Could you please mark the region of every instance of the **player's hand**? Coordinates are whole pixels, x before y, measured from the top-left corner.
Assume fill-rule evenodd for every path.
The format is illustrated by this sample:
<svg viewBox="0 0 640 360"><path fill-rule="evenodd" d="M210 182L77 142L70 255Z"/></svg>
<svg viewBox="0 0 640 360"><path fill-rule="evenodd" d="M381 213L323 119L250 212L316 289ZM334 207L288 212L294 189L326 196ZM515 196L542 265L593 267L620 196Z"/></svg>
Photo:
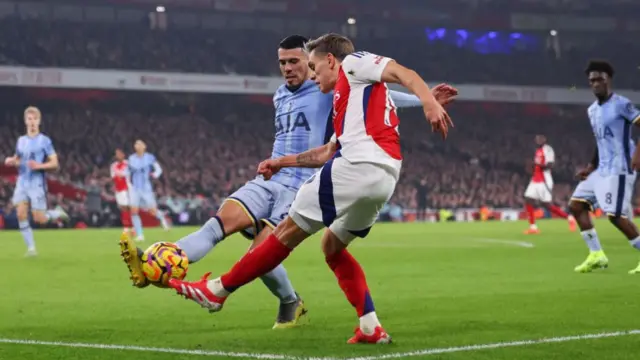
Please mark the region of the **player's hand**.
<svg viewBox="0 0 640 360"><path fill-rule="evenodd" d="M455 100L455 99L458 94L458 90L454 87L446 83L442 83L437 85L431 89L432 93L438 102L443 106L448 104Z"/></svg>
<svg viewBox="0 0 640 360"><path fill-rule="evenodd" d="M257 173L263 176L265 180L269 180L274 174L278 172L281 168L277 159L268 159L261 162L258 166Z"/></svg>
<svg viewBox="0 0 640 360"><path fill-rule="evenodd" d="M591 165L586 167L578 171L575 176L576 176L576 178L582 181L586 179L593 171L594 170Z"/></svg>
<svg viewBox="0 0 640 360"><path fill-rule="evenodd" d="M637 153L635 154L634 155L631 164L632 169L635 171L640 171L640 158Z"/></svg>
<svg viewBox="0 0 640 360"><path fill-rule="evenodd" d="M9 157L7 157L4 162L5 165L8 166L17 166L17 157L13 156Z"/></svg>
<svg viewBox="0 0 640 360"><path fill-rule="evenodd" d="M30 169L35 170L39 170L42 168L42 164L39 163L34 160L29 160L27 163L27 165Z"/></svg>
<svg viewBox="0 0 640 360"><path fill-rule="evenodd" d="M442 135L443 139L447 138L449 127L453 127L453 123L450 117L441 104L437 102L431 102L424 105L423 109L426 117L430 123L432 127L432 132L438 132Z"/></svg>

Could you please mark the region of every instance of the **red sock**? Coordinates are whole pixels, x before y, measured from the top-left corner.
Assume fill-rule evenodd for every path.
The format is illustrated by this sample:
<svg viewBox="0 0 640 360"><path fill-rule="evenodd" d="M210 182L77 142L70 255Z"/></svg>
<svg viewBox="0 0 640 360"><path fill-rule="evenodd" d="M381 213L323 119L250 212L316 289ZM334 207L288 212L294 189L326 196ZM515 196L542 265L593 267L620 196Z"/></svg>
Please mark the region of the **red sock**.
<svg viewBox="0 0 640 360"><path fill-rule="evenodd" d="M131 215L129 211L130 210L121 210L120 214L121 220L123 227L128 228L132 227L131 219Z"/></svg>
<svg viewBox="0 0 640 360"><path fill-rule="evenodd" d="M548 210L552 213L563 218L568 218L568 214L562 210L562 209L555 205L549 205Z"/></svg>
<svg viewBox="0 0 640 360"><path fill-rule="evenodd" d="M528 204L526 204L525 207L528 217L530 225L535 225L535 218L534 209L532 205Z"/></svg>
<svg viewBox="0 0 640 360"><path fill-rule="evenodd" d="M360 265L354 257L345 249L326 258L327 263L334 273L341 288L352 306L356 308L359 317L369 313L375 311L374 305L372 301L364 273Z"/></svg>
<svg viewBox="0 0 640 360"><path fill-rule="evenodd" d="M223 286L227 291L232 292L238 288L248 283L272 270L288 257L292 250L281 243L275 235L272 234L256 247L248 252L234 265L230 271L222 276L221 279Z"/></svg>

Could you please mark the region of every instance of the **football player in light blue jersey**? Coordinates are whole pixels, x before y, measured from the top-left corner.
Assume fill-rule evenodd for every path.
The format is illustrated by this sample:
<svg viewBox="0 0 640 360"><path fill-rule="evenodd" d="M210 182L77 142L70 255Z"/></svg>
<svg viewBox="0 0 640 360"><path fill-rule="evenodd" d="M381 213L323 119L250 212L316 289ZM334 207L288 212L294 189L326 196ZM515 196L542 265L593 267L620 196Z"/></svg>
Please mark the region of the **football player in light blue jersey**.
<svg viewBox="0 0 640 360"><path fill-rule="evenodd" d="M640 250L640 234L632 220L633 210L631 202L636 175L636 170L640 169L640 153L631 138L631 126L640 124L640 112L626 97L613 93L611 84L614 73L613 67L609 63L602 61L592 61L585 70L596 100L588 109L588 116L597 144L595 153L591 162L577 174L581 180L571 198L570 209L577 221L581 234L589 249L590 253L586 260L575 268L576 272L590 272L595 269L608 267L608 260L602 248L588 210L599 207L606 213L611 223L625 235L635 249ZM640 264L629 273L631 274L640 273Z"/></svg>
<svg viewBox="0 0 640 360"><path fill-rule="evenodd" d="M152 179L158 179L162 173L162 169L154 155L150 153L146 152L146 145L143 140L137 139L134 145L135 153L129 156L128 161L128 172L129 180L131 185L129 194L130 198L131 215L132 221L137 237L136 241L144 241L143 228L138 209L143 208L158 219L165 230L169 228L165 217L163 213L157 209L157 205L153 188Z"/></svg>
<svg viewBox="0 0 640 360"><path fill-rule="evenodd" d="M177 243L186 254L190 263L199 261L220 242L230 235L239 232L253 240L252 248L267 237L279 222L286 217L297 191L304 182L315 173L316 169L290 168L282 171L269 180L264 180L261 175L250 181L226 199L216 214L199 230L181 239ZM273 158L300 153L328 142L334 132L331 119L333 94L322 94L311 77L307 55L303 49L307 39L298 35L291 35L280 42L278 50L280 70L286 82L276 90L273 99L275 114L275 139L272 152ZM274 329L293 327L306 312L303 301L295 291L284 267L280 265L260 279L279 300L280 305ZM142 288L148 284L140 269L140 251L125 240L121 243L123 256L129 267L134 285ZM422 106L418 98L404 93L392 92L392 97L397 107ZM451 100L450 87L440 86L443 93L443 101Z"/></svg>
<svg viewBox="0 0 640 360"><path fill-rule="evenodd" d="M37 107L28 107L24 112L24 117L27 133L19 138L16 145L15 155L5 159L5 165L18 167L18 175L12 201L17 210L20 231L27 246L27 256L33 256L37 255L33 233L28 218L29 204L31 207L33 220L37 223L44 224L57 219L68 220L68 215L59 205L56 209L47 211L47 186L45 172L57 170L59 166L58 158L50 138L40 132L41 112Z"/></svg>

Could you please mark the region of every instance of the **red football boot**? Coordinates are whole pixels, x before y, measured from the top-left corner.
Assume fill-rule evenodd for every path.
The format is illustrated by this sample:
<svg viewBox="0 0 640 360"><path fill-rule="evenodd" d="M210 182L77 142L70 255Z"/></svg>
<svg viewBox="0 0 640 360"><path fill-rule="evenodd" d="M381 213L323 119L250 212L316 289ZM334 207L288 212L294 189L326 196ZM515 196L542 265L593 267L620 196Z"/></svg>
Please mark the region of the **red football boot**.
<svg viewBox="0 0 640 360"><path fill-rule="evenodd" d="M227 297L219 297L213 294L207 287L208 280L207 279L211 273L209 272L204 275L199 281L193 282L188 282L172 278L168 282L168 286L176 290L178 294L183 296L186 298L194 301L204 308L209 310L209 312L217 312L221 310ZM219 278L212 281L220 281Z"/></svg>
<svg viewBox="0 0 640 360"><path fill-rule="evenodd" d="M347 341L348 344L356 344L360 343L371 344L388 344L392 342L391 336L380 326L378 326L372 335L368 335L364 334L360 328L356 328L354 336Z"/></svg>

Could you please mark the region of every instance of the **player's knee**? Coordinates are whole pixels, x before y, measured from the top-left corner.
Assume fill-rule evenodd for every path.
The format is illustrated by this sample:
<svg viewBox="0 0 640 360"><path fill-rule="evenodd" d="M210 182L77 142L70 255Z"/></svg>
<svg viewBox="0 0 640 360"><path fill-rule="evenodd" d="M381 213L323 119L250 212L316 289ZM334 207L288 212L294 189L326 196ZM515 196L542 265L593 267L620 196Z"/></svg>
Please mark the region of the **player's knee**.
<svg viewBox="0 0 640 360"><path fill-rule="evenodd" d="M277 227L273 231L273 235L283 244L289 248L293 249L298 246L301 242L310 235L303 230L295 223L291 217L286 217L283 221L279 223Z"/></svg>
<svg viewBox="0 0 640 360"><path fill-rule="evenodd" d="M131 209L131 213L134 215L138 215L139 213L139 208L132 207Z"/></svg>
<svg viewBox="0 0 640 360"><path fill-rule="evenodd" d="M610 222L614 225L619 225L623 220L624 222L624 217L623 217L620 215L612 214L608 214L608 216L607 216Z"/></svg>
<svg viewBox="0 0 640 360"><path fill-rule="evenodd" d="M587 211L586 204L576 201L571 201L569 204L569 209L571 213L575 217L576 217L586 211Z"/></svg>
<svg viewBox="0 0 640 360"><path fill-rule="evenodd" d="M331 230L327 229L323 237L321 244L322 249L323 253L327 258L332 256L337 253L345 249L348 246L338 238Z"/></svg>
<svg viewBox="0 0 640 360"><path fill-rule="evenodd" d="M219 209L216 215L222 224L225 234L229 235L245 229L249 227L254 226L254 222L243 210L239 205L234 206L232 205L230 206L225 204L222 208Z"/></svg>
<svg viewBox="0 0 640 360"><path fill-rule="evenodd" d="M31 213L34 221L39 224L45 224L49 221L43 211L35 211Z"/></svg>

